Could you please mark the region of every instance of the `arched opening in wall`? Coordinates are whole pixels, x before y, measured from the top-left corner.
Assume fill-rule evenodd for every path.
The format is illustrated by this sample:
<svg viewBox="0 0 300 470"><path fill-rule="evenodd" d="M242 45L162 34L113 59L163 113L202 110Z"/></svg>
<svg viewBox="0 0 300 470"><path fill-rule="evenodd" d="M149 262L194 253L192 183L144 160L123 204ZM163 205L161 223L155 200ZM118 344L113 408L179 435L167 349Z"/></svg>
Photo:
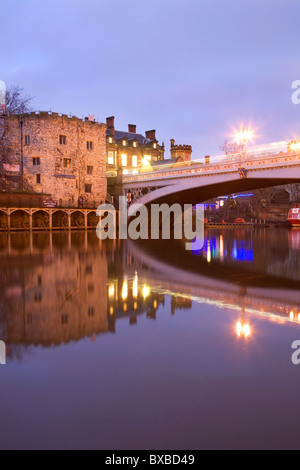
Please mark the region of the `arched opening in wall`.
<svg viewBox="0 0 300 470"><path fill-rule="evenodd" d="M18 251L28 251L30 248L30 235L29 233L23 234L25 233L15 233L11 234L11 248Z"/></svg>
<svg viewBox="0 0 300 470"><path fill-rule="evenodd" d="M49 248L50 242L50 234L49 232L47 233L34 233L32 234L33 244L34 248L43 251Z"/></svg>
<svg viewBox="0 0 300 470"><path fill-rule="evenodd" d="M49 220L50 218L49 213L46 212L42 210L35 212L32 217L32 220L33 228L45 229L49 229Z"/></svg>
<svg viewBox="0 0 300 470"><path fill-rule="evenodd" d="M88 213L88 220L87 222L88 228L96 228L99 222L99 216L96 215L96 211L95 211Z"/></svg>
<svg viewBox="0 0 300 470"><path fill-rule="evenodd" d="M0 212L0 229L3 230L7 229L8 225L8 221L7 214L5 212L1 211Z"/></svg>
<svg viewBox="0 0 300 470"><path fill-rule="evenodd" d="M28 213L22 210L12 212L10 218L10 223L11 229L28 229L30 228L29 215Z"/></svg>
<svg viewBox="0 0 300 470"><path fill-rule="evenodd" d="M55 211L52 216L52 225L53 229L68 229L68 215L66 212L62 211Z"/></svg>
<svg viewBox="0 0 300 470"><path fill-rule="evenodd" d="M71 216L71 227L74 228L80 229L84 229L85 225L85 219L84 214L78 211L77 212L73 212Z"/></svg>

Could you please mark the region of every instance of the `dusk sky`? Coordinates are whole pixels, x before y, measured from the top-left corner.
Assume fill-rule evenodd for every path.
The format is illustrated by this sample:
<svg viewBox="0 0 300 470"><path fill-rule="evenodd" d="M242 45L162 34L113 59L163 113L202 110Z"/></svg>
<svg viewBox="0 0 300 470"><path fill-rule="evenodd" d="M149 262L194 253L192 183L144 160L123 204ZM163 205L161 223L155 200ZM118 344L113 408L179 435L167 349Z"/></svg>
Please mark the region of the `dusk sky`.
<svg viewBox="0 0 300 470"><path fill-rule="evenodd" d="M0 0L1 28L1 49L0 78L8 85L19 85L30 95L35 97L32 104L35 110L50 110L82 117L92 114L103 123L107 116L116 116L116 129L126 130L128 123L137 124L137 132L156 128L159 141L166 144L166 159L169 154L169 139L174 138L178 144L192 144L194 159L207 154L216 155L220 153L219 147L225 139L230 140L232 129L250 123L258 130L257 144L300 137L300 106L292 104L292 81L300 80L299 41L300 0L47 0Z"/></svg>

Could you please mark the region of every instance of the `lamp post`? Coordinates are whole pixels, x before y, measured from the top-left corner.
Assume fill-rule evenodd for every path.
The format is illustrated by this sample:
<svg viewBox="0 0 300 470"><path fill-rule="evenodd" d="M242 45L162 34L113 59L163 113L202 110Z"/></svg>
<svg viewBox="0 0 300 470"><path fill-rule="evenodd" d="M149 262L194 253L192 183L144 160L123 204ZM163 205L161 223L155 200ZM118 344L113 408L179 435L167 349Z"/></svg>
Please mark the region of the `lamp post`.
<svg viewBox="0 0 300 470"><path fill-rule="evenodd" d="M24 123L22 119L20 121L20 160L20 191L23 191L23 175L24 171L23 156L23 125Z"/></svg>
<svg viewBox="0 0 300 470"><path fill-rule="evenodd" d="M249 128L245 129L245 127L242 127L240 131L235 134L235 142L242 146L242 153L244 157L246 153L246 147L248 142L253 140L254 135L253 131Z"/></svg>

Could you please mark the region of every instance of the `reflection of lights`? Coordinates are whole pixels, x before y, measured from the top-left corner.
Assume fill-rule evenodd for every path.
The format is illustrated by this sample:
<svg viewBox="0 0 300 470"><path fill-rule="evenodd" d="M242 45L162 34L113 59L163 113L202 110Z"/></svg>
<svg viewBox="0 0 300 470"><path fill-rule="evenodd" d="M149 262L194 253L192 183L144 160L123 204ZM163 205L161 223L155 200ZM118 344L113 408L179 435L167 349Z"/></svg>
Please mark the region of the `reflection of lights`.
<svg viewBox="0 0 300 470"><path fill-rule="evenodd" d="M220 235L220 260L222 260L223 262L224 258L224 240L222 235Z"/></svg>
<svg viewBox="0 0 300 470"><path fill-rule="evenodd" d="M132 287L133 293L133 298L137 298L138 296L138 277L136 273L133 283L133 289Z"/></svg>
<svg viewBox="0 0 300 470"><path fill-rule="evenodd" d="M150 293L150 289L149 287L145 285L143 289L143 298L146 299L149 297Z"/></svg>
<svg viewBox="0 0 300 470"><path fill-rule="evenodd" d="M114 313L114 309L111 305L110 310L110 314L112 317Z"/></svg>
<svg viewBox="0 0 300 470"><path fill-rule="evenodd" d="M113 298L115 293L115 289L113 284L109 285L109 297L112 298Z"/></svg>
<svg viewBox="0 0 300 470"><path fill-rule="evenodd" d="M125 302L124 304L124 312L127 312L128 308L127 304Z"/></svg>
<svg viewBox="0 0 300 470"><path fill-rule="evenodd" d="M137 310L138 308L138 303L136 302L134 302L134 310Z"/></svg>
<svg viewBox="0 0 300 470"><path fill-rule="evenodd" d="M220 200L220 207L224 207L225 202L223 201L225 200Z"/></svg>
<svg viewBox="0 0 300 470"><path fill-rule="evenodd" d="M294 320L294 313L292 310L290 313L290 320Z"/></svg>
<svg viewBox="0 0 300 470"><path fill-rule="evenodd" d="M211 244L210 240L208 240L207 249L207 262L210 263L212 258L211 255Z"/></svg>
<svg viewBox="0 0 300 470"><path fill-rule="evenodd" d="M126 278L123 283L122 292L122 298L124 301L127 300L128 296L128 282Z"/></svg>
<svg viewBox="0 0 300 470"><path fill-rule="evenodd" d="M239 321L236 326L236 332L238 337L242 337L247 338L249 337L251 333L251 329L249 324L241 323L243 322Z"/></svg>
<svg viewBox="0 0 300 470"><path fill-rule="evenodd" d="M154 309L157 309L158 305L157 300L155 300L154 303Z"/></svg>

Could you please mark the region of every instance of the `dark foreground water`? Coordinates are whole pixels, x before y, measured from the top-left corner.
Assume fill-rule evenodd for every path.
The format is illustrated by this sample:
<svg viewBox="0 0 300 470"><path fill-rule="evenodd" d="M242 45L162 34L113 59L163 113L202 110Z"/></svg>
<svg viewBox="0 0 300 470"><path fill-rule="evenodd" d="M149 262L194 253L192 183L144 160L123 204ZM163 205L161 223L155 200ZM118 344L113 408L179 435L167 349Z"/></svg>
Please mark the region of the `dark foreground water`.
<svg viewBox="0 0 300 470"><path fill-rule="evenodd" d="M0 236L0 339L7 344L7 366L0 366L0 448L87 449L157 449L164 450L224 448L300 448L300 366L293 365L291 344L300 338L300 239L300 231L276 230L208 231L204 250L186 253L181 246L173 243L139 244L100 243L94 234L45 234Z"/></svg>

